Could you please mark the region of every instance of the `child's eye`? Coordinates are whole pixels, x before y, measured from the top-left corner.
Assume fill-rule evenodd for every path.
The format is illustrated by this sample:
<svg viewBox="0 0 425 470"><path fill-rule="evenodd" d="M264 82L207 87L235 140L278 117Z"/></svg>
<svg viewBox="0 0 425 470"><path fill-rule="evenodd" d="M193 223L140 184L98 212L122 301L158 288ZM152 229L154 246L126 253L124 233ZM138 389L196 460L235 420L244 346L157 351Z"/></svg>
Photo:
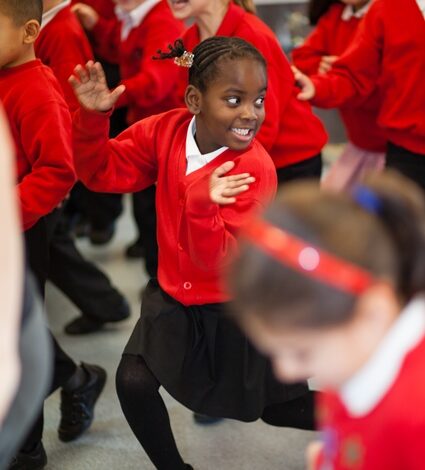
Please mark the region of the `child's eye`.
<svg viewBox="0 0 425 470"><path fill-rule="evenodd" d="M227 98L226 99L226 100L229 104L234 105L238 105L240 103L240 99L237 97L229 97Z"/></svg>
<svg viewBox="0 0 425 470"><path fill-rule="evenodd" d="M265 98L266 97L262 96L256 99L258 100L255 101L255 105L261 107L259 106L263 106Z"/></svg>

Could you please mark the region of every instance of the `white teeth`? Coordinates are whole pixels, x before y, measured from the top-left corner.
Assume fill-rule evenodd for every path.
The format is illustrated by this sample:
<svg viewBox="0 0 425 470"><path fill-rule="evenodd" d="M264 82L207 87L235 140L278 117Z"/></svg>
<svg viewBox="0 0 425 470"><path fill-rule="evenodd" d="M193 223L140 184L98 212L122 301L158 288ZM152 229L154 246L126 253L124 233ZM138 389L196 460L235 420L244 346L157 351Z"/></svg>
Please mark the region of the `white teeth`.
<svg viewBox="0 0 425 470"><path fill-rule="evenodd" d="M247 136L249 133L250 129L232 128L232 132L233 132L242 136Z"/></svg>

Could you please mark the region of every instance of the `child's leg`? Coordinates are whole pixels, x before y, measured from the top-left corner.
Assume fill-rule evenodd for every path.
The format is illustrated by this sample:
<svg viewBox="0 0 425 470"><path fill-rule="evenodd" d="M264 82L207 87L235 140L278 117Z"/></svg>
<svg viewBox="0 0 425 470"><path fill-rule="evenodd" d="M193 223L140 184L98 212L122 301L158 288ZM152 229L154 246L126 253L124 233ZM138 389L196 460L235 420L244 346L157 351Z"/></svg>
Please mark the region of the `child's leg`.
<svg viewBox="0 0 425 470"><path fill-rule="evenodd" d="M315 421L314 410L315 392L310 390L307 394L293 400L283 403L269 406L265 408L261 419L268 424L283 427L289 427L308 430L315 430Z"/></svg>
<svg viewBox="0 0 425 470"><path fill-rule="evenodd" d="M159 391L160 384L149 369L142 357L130 355L123 355L117 371L116 380L117 393L125 416L132 430L156 468L160 470L182 470L191 467L186 467L178 451L172 432L168 413Z"/></svg>

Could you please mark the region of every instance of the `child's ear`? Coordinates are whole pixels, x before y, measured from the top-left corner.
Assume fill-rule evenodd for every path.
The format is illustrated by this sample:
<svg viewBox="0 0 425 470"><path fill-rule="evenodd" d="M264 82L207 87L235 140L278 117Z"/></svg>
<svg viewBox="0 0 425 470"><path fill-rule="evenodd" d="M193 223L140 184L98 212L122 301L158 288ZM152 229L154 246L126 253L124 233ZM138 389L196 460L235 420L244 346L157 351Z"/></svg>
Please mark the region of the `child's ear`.
<svg viewBox="0 0 425 470"><path fill-rule="evenodd" d="M191 113L195 115L199 114L201 109L202 97L201 93L195 86L191 85L190 85L186 88L185 95L185 103L188 109Z"/></svg>
<svg viewBox="0 0 425 470"><path fill-rule="evenodd" d="M36 20L29 20L24 26L24 44L33 44L36 40L39 34L40 30L40 23Z"/></svg>

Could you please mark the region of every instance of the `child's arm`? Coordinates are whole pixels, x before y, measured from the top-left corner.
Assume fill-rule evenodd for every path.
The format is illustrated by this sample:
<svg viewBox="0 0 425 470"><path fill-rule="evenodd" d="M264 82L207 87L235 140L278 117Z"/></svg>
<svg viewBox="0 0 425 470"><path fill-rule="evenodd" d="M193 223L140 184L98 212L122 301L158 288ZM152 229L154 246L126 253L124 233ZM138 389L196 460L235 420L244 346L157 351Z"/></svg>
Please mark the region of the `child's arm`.
<svg viewBox="0 0 425 470"><path fill-rule="evenodd" d="M155 117L140 121L126 130L115 139L109 140L108 136L110 111L125 88L123 84L112 91L108 89L103 69L99 63L88 62L84 68L80 65L75 68L75 75L70 77L70 82L82 107L75 113L73 121L74 135L74 159L77 175L86 186L94 191L123 193L139 191L155 183L157 178L156 151L154 141L155 134L152 122Z"/></svg>
<svg viewBox="0 0 425 470"><path fill-rule="evenodd" d="M188 190L186 201L186 214L185 218L190 258L202 269L220 269L230 262L232 257L237 251L237 235L241 226L246 223L253 214L273 199L276 189L276 172L271 160L270 165L265 171L260 166L256 171L259 177L255 178L248 173L243 173L228 176L224 176L234 168L234 162L229 161L217 168L210 177L196 182Z"/></svg>
<svg viewBox="0 0 425 470"><path fill-rule="evenodd" d="M42 217L48 214L53 210L65 199L75 182L75 175L73 165L71 132L72 126L70 114L65 101L49 101L25 113L19 123L20 141L23 151L31 166L31 171L18 183L17 188L19 192L24 230L28 229Z"/></svg>
<svg viewBox="0 0 425 470"><path fill-rule="evenodd" d="M365 97L375 90L381 70L383 47L382 41L383 29L380 11L383 2L376 1L372 5L361 24L352 44L333 65L331 70L325 75L315 75L311 80L301 75L295 76L302 89L298 96L299 100L313 100L313 104L320 107L328 108L341 106L354 97Z"/></svg>

